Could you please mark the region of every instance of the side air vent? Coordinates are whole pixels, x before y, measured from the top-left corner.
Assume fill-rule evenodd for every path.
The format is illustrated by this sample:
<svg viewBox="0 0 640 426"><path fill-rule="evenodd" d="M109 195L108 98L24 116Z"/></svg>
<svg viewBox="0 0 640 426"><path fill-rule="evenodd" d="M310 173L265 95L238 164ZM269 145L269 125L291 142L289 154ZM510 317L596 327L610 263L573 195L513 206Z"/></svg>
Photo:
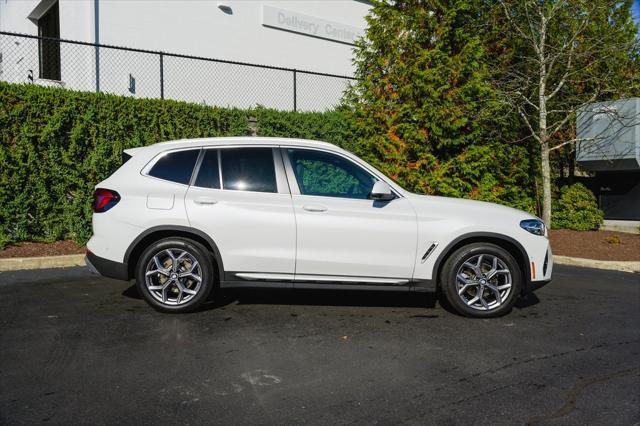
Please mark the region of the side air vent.
<svg viewBox="0 0 640 426"><path fill-rule="evenodd" d="M434 251L438 244L436 243L432 243L426 251L423 256L421 260L422 263L424 263L431 254Z"/></svg>
<svg viewBox="0 0 640 426"><path fill-rule="evenodd" d="M547 253L546 253L543 265L543 275L546 276L547 271L549 254L547 250Z"/></svg>

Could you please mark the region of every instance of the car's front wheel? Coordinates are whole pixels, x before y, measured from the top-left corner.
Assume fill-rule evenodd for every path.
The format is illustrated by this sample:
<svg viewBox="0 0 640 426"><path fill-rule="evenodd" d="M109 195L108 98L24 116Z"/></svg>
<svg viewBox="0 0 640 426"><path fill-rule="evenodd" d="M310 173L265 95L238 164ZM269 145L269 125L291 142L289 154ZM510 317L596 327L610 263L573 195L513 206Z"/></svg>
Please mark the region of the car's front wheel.
<svg viewBox="0 0 640 426"><path fill-rule="evenodd" d="M522 273L514 257L507 251L501 247L490 243L474 243L458 249L449 257L444 265L440 279L442 293L451 307L464 316L484 318L499 316L510 312L522 289Z"/></svg>
<svg viewBox="0 0 640 426"><path fill-rule="evenodd" d="M214 277L213 260L208 250L197 242L183 238L168 238L156 242L149 246L140 256L136 269L136 283L139 292L150 305L159 311L179 313L193 311L208 298L214 284Z"/></svg>

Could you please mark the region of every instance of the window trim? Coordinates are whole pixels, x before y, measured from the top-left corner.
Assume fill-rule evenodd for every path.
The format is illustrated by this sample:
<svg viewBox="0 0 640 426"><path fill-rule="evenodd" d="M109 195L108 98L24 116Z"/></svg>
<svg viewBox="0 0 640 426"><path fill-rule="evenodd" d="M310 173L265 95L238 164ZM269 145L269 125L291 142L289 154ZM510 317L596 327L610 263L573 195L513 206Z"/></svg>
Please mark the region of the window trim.
<svg viewBox="0 0 640 426"><path fill-rule="evenodd" d="M291 163L291 160L288 154L288 149L316 151L324 153L331 154L338 156L349 162L371 176L376 181L382 181L388 184L398 199L403 197L388 181L361 164L349 157L341 153L336 151L312 147L288 145L281 145L280 149L285 165L285 169L287 173L287 177L292 195L297 195L307 197L316 197L357 201L365 201L370 202L375 200L368 198L354 198L325 195L314 195L302 194L299 187L296 176Z"/></svg>

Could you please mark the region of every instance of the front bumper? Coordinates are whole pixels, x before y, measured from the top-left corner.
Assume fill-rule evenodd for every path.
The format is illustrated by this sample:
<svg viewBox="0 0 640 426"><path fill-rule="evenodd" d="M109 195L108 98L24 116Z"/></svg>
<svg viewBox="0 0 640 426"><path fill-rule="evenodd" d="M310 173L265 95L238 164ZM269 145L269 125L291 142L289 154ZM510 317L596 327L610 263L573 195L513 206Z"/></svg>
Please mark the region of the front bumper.
<svg viewBox="0 0 640 426"><path fill-rule="evenodd" d="M553 280L550 278L548 279L536 281L527 280L525 283L525 287L523 293L525 295L533 292L536 291L541 288L550 283Z"/></svg>
<svg viewBox="0 0 640 426"><path fill-rule="evenodd" d="M117 262L102 258L89 251L88 251L85 258L85 262L91 271L100 275L116 279L128 281L129 279L128 264Z"/></svg>

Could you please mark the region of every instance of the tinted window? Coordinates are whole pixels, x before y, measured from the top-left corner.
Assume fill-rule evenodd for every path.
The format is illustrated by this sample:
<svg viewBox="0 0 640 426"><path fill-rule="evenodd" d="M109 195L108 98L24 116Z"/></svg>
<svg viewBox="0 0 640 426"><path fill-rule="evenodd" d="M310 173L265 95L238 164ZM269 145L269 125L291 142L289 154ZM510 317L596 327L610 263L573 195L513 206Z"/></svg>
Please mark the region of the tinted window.
<svg viewBox="0 0 640 426"><path fill-rule="evenodd" d="M277 192L277 188L272 150L271 148L233 148L229 149L222 149L221 154L223 189L264 192Z"/></svg>
<svg viewBox="0 0 640 426"><path fill-rule="evenodd" d="M155 164L149 172L150 176L183 184L188 184L190 180L194 166L196 162L199 153L199 149L191 150L170 152L162 156Z"/></svg>
<svg viewBox="0 0 640 426"><path fill-rule="evenodd" d="M340 156L324 152L309 150L289 149L288 154L301 194L306 195L326 196L361 199L367 199L373 187L375 180L370 174L352 162Z"/></svg>
<svg viewBox="0 0 640 426"><path fill-rule="evenodd" d="M194 185L199 187L220 189L219 167L218 160L218 150L205 150L205 154L202 162Z"/></svg>

